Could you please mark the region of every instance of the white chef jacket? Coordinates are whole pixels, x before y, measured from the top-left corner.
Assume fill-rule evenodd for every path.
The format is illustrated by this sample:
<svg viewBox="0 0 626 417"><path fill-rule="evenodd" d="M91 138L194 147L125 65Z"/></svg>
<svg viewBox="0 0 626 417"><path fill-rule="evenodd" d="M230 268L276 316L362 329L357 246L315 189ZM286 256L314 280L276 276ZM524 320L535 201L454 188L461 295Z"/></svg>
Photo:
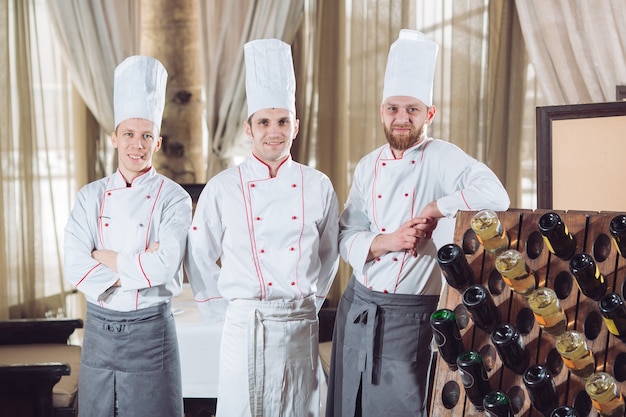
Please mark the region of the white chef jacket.
<svg viewBox="0 0 626 417"><path fill-rule="evenodd" d="M254 156L250 156L241 165L224 170L209 181L199 197L189 235L185 267L200 310L208 322L223 320L227 301L236 299L270 301L277 300L290 301L304 299L314 294L319 310L332 283L339 262L338 241L338 204L335 192L328 177L315 169L295 162L289 157L279 168L275 177L271 178L269 167Z"/></svg>
<svg viewBox="0 0 626 417"><path fill-rule="evenodd" d="M182 261L186 246L186 238L191 218L191 197L179 184L159 174L153 168L131 181L129 187L119 171L110 176L85 185L79 192L65 229L64 256L65 278L86 296L87 301L117 311L131 311L161 304L181 292L182 284ZM117 252L118 274L91 257L94 249L109 249ZM146 249L154 242L159 242L159 250L146 254ZM119 278L121 287L111 287Z"/></svg>
<svg viewBox="0 0 626 417"><path fill-rule="evenodd" d="M360 283L373 290L382 292L421 295L439 295L442 280L436 257L437 248L431 239L423 240L418 247L418 253L415 258L407 252L390 252L367 262L367 258L372 241L379 234L392 233L411 218L417 216L428 203L436 200L438 208L445 217L453 217L458 210L491 209L497 211L507 210L510 203L507 192L495 174L484 164L472 158L455 145L441 140L428 138L404 152L402 158L396 159L387 143L362 158L355 169L353 182L347 202L340 218L340 256L353 267L353 274Z"/></svg>

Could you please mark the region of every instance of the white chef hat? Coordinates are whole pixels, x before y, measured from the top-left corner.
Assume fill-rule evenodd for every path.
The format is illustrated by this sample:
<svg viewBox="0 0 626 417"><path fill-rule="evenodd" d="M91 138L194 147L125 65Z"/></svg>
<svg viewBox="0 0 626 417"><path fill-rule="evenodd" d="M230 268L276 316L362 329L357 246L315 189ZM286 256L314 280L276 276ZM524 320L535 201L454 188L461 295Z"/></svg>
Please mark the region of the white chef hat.
<svg viewBox="0 0 626 417"><path fill-rule="evenodd" d="M246 68L246 92L248 108L248 117L259 110L267 108L284 108L295 114L295 94L296 84L290 45L276 39L262 39L248 42L244 46L244 53Z"/></svg>
<svg viewBox="0 0 626 417"><path fill-rule="evenodd" d="M168 74L162 63L153 57L138 55L127 57L115 70L114 77L114 120L116 128L123 121L130 118L141 118L153 122L160 131L165 101L166 86Z"/></svg>
<svg viewBox="0 0 626 417"><path fill-rule="evenodd" d="M407 96L417 98L428 106L432 106L432 96L435 66L438 49L438 45L424 34L416 30L402 29L397 40L390 47L385 75L382 102L392 96Z"/></svg>

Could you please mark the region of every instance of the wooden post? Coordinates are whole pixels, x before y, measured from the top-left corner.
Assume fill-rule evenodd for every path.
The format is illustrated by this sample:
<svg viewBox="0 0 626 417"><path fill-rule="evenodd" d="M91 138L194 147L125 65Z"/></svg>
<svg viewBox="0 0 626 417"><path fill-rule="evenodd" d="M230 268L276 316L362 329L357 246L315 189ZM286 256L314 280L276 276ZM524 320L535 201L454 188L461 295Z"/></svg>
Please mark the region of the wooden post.
<svg viewBox="0 0 626 417"><path fill-rule="evenodd" d="M153 56L161 61L168 71L167 95L161 131L163 139L162 149L154 155L153 163L158 172L180 183L202 183L206 180L202 148L202 105L201 94L202 78L200 50L199 6L197 1L162 0L141 0L141 26L140 49L142 54Z"/></svg>

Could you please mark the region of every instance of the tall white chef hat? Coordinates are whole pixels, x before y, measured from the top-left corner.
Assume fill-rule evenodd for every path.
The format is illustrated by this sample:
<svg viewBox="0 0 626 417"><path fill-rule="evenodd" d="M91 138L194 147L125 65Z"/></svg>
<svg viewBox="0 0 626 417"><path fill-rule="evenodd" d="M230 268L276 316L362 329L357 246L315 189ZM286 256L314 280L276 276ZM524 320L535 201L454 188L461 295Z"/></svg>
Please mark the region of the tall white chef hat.
<svg viewBox="0 0 626 417"><path fill-rule="evenodd" d="M382 102L392 96L407 96L417 98L428 106L432 106L432 96L435 66L438 49L438 45L424 34L416 30L402 29L397 40L390 47L385 75Z"/></svg>
<svg viewBox="0 0 626 417"><path fill-rule="evenodd" d="M248 108L248 117L259 110L267 108L284 108L295 114L295 94L296 84L290 45L276 39L262 39L248 42L244 46L244 53L246 68L246 92Z"/></svg>
<svg viewBox="0 0 626 417"><path fill-rule="evenodd" d="M138 55L127 57L115 70L114 77L114 120L116 128L123 121L130 118L142 118L153 122L160 131L165 101L166 86L168 74L162 63L153 57Z"/></svg>

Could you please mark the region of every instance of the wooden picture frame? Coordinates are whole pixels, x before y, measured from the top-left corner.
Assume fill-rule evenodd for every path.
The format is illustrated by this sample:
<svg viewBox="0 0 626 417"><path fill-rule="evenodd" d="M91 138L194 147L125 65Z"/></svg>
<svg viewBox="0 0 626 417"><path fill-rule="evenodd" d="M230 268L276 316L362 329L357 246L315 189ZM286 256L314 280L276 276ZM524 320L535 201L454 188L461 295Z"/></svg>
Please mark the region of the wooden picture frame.
<svg viewBox="0 0 626 417"><path fill-rule="evenodd" d="M620 85L616 86L616 100L619 101L626 101L626 85Z"/></svg>
<svg viewBox="0 0 626 417"><path fill-rule="evenodd" d="M624 192L624 180L626 176L626 101L536 107L537 168L537 209L604 211L626 211L626 192Z"/></svg>

